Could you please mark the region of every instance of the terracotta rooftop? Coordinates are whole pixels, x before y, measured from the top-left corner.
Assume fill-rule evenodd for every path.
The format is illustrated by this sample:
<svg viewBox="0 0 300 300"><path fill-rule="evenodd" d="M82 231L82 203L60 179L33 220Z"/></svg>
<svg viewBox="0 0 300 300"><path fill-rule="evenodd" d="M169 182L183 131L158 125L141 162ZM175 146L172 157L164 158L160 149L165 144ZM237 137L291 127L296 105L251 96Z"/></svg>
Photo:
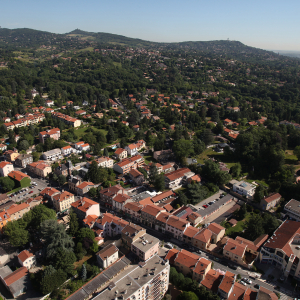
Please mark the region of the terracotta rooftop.
<svg viewBox="0 0 300 300"><path fill-rule="evenodd" d="M88 198L84 197L83 198L78 200L75 202L71 203L71 206L76 208L80 210L85 212L93 205L99 205L98 203Z"/></svg>
<svg viewBox="0 0 300 300"><path fill-rule="evenodd" d="M164 209L160 207L153 204L151 205L146 205L141 211L141 212L146 213L152 216L156 217L158 213L159 214L163 209L164 211Z"/></svg>
<svg viewBox="0 0 300 300"><path fill-rule="evenodd" d="M18 258L23 262L30 257L34 256L33 255L33 253L32 253L27 250L23 250L23 251L19 253Z"/></svg>
<svg viewBox="0 0 300 300"><path fill-rule="evenodd" d="M167 222L168 225L183 231L189 223L190 222L186 221L174 216L170 216Z"/></svg>
<svg viewBox="0 0 300 300"><path fill-rule="evenodd" d="M227 251L236 255L240 257L243 257L245 251L247 247L247 244L236 241L230 238L229 238L225 246L224 247L223 252L225 252Z"/></svg>
<svg viewBox="0 0 300 300"><path fill-rule="evenodd" d="M100 257L103 261L114 254L114 253L118 252L118 248L115 245L111 244L109 245L103 249L99 251L96 255Z"/></svg>
<svg viewBox="0 0 300 300"><path fill-rule="evenodd" d="M69 192L65 191L60 194L54 196L53 199L60 202L64 201L68 199L73 196L75 195Z"/></svg>
<svg viewBox="0 0 300 300"><path fill-rule="evenodd" d="M199 234L200 229L196 228L192 226L188 226L184 233L184 236L190 237L190 238L194 237L198 232Z"/></svg>
<svg viewBox="0 0 300 300"><path fill-rule="evenodd" d="M212 262L208 260L203 257L201 257L199 261L196 264L195 269L194 267L193 272L198 274L203 275L205 274L205 271L211 263Z"/></svg>
<svg viewBox="0 0 300 300"><path fill-rule="evenodd" d="M199 260L199 256L183 249L177 254L177 255L174 261L174 264L179 263L177 264L183 265L190 269L193 269L198 261Z"/></svg>
<svg viewBox="0 0 300 300"><path fill-rule="evenodd" d="M210 223L210 224L207 228L211 231L216 234L218 234L223 230L225 230L225 228L218 224L213 222L214 223Z"/></svg>
<svg viewBox="0 0 300 300"><path fill-rule="evenodd" d="M90 182L87 182L85 181L83 182L77 186L77 188L82 189L83 189L88 186L94 186L94 183Z"/></svg>
<svg viewBox="0 0 300 300"><path fill-rule="evenodd" d="M143 206L137 203L133 202L129 202L124 205L124 209L128 209L132 211L138 212L139 211L143 208Z"/></svg>
<svg viewBox="0 0 300 300"><path fill-rule="evenodd" d="M202 229L195 237L194 235L194 239L198 240L205 243L205 244L209 242L211 238L212 234L212 233L209 229L205 228L206 229Z"/></svg>
<svg viewBox="0 0 300 300"><path fill-rule="evenodd" d="M235 274L231 272L227 271L226 272L224 276L220 285L219 284L219 289L228 294L233 285L235 281Z"/></svg>
<svg viewBox="0 0 300 300"><path fill-rule="evenodd" d="M7 286L9 286L20 279L27 275L28 271L29 270L25 267L22 267L18 269L4 278L4 280Z"/></svg>
<svg viewBox="0 0 300 300"><path fill-rule="evenodd" d="M31 177L19 171L12 171L7 175L10 177L18 181L20 181L25 178L29 178Z"/></svg>
<svg viewBox="0 0 300 300"><path fill-rule="evenodd" d="M23 203L13 206L7 210L7 213L10 215L14 214L22 210L30 207L30 205L24 202Z"/></svg>
<svg viewBox="0 0 300 300"><path fill-rule="evenodd" d="M267 203L269 203L273 201L281 198L282 196L278 193L273 193L269 195L268 196L263 198Z"/></svg>
<svg viewBox="0 0 300 300"><path fill-rule="evenodd" d="M243 298L244 294L247 289L247 287L235 281L233 289L228 298L228 300L243 300Z"/></svg>
<svg viewBox="0 0 300 300"><path fill-rule="evenodd" d="M202 285L208 289L214 292L215 294L218 290L218 287L221 281L222 277L222 276L219 272L212 269L208 271L205 277L201 282Z"/></svg>
<svg viewBox="0 0 300 300"><path fill-rule="evenodd" d="M172 190L167 190L169 191L165 191L160 194L159 194L152 198L152 201L155 203L159 201L164 199L165 198L173 196L173 194L174 194Z"/></svg>

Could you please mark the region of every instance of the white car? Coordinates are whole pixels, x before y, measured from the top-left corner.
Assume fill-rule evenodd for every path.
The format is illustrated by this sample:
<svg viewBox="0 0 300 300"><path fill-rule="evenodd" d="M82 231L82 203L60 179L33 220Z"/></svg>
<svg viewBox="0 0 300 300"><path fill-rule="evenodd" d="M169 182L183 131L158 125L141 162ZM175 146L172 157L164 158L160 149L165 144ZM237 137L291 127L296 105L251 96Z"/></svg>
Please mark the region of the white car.
<svg viewBox="0 0 300 300"><path fill-rule="evenodd" d="M173 249L173 245L170 243L165 243L165 245L164 245L166 248Z"/></svg>
<svg viewBox="0 0 300 300"><path fill-rule="evenodd" d="M247 285L246 282L245 282L242 280L241 279L240 284L241 284L245 286Z"/></svg>

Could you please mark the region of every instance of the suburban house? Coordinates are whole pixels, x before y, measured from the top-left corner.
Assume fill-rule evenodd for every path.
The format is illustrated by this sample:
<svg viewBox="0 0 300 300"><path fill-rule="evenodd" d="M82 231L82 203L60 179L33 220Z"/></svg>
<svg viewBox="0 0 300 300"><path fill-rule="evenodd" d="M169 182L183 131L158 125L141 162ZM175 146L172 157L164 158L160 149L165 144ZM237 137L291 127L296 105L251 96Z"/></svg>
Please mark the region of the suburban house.
<svg viewBox="0 0 300 300"><path fill-rule="evenodd" d="M184 232L183 237L183 242L188 244L191 245L192 245L193 241L193 237L197 235L199 233L200 229L192 226L188 226Z"/></svg>
<svg viewBox="0 0 300 300"><path fill-rule="evenodd" d="M171 215L169 212L162 212L156 217L155 226L155 230L159 231L160 232L165 233L166 229L166 224L168 220Z"/></svg>
<svg viewBox="0 0 300 300"><path fill-rule="evenodd" d="M0 144L0 150L3 152L7 150L7 145L4 144Z"/></svg>
<svg viewBox="0 0 300 300"><path fill-rule="evenodd" d="M25 168L27 165L33 162L33 158L31 154L20 154L15 160L15 165L21 167Z"/></svg>
<svg viewBox="0 0 300 300"><path fill-rule="evenodd" d="M119 251L117 247L113 244L111 244L100 250L96 255L97 261L100 268L105 269L119 259Z"/></svg>
<svg viewBox="0 0 300 300"><path fill-rule="evenodd" d="M36 263L36 259L35 255L27 250L22 250L18 255L18 260L21 266L26 268L29 269Z"/></svg>
<svg viewBox="0 0 300 300"><path fill-rule="evenodd" d="M208 260L203 257L201 257L196 264L193 270L193 272L192 279L198 282L199 283L205 278L206 274L210 271L212 266L212 262Z"/></svg>
<svg viewBox="0 0 300 300"><path fill-rule="evenodd" d="M136 169L131 169L128 174L130 179L131 179L136 186L139 186L143 184L144 180L144 176L141 172Z"/></svg>
<svg viewBox="0 0 300 300"><path fill-rule="evenodd" d="M48 174L52 172L52 169L50 165L43 161L39 161L37 162L33 162L27 165L27 169L31 172L40 177L45 178Z"/></svg>
<svg viewBox="0 0 300 300"><path fill-rule="evenodd" d="M213 269L210 269L207 273L205 277L201 282L201 285L205 287L207 289L215 293L219 292L218 291L218 288L220 284L223 277L223 275L219 272Z"/></svg>
<svg viewBox="0 0 300 300"><path fill-rule="evenodd" d="M20 204L14 204L8 209L7 210L7 214L9 214L12 221L17 220L23 217L24 214L30 211L30 205L24 202Z"/></svg>
<svg viewBox="0 0 300 300"><path fill-rule="evenodd" d="M44 144L44 143L47 138L51 138L55 140L59 140L60 138L60 130L59 128L55 128L53 129L52 129L45 131L39 133L39 138L40 142Z"/></svg>
<svg viewBox="0 0 300 300"><path fill-rule="evenodd" d="M300 221L300 202L294 199L291 199L284 207L284 212L287 216L293 220L298 221Z"/></svg>
<svg viewBox="0 0 300 300"><path fill-rule="evenodd" d="M82 179L80 177L72 176L71 177L68 182L68 186L69 190L75 193L77 192L77 186L78 186L82 183Z"/></svg>
<svg viewBox="0 0 300 300"><path fill-rule="evenodd" d="M71 206L74 211L77 215L79 220L83 220L87 218L90 215L98 217L100 216L100 204L88 198L84 197L82 199L78 200L75 202L71 203Z"/></svg>
<svg viewBox="0 0 300 300"><path fill-rule="evenodd" d="M182 168L166 174L165 175L165 182L166 188L172 189L176 189L182 187L182 185L184 185L187 179L195 175L196 174L189 169L187 168Z"/></svg>
<svg viewBox="0 0 300 300"><path fill-rule="evenodd" d="M89 190L95 186L94 183L90 182L87 182L85 181L83 182L76 187L77 193L80 196L82 196L89 192Z"/></svg>
<svg viewBox="0 0 300 300"><path fill-rule="evenodd" d="M4 154L5 157L7 161L12 162L14 162L16 158L20 155L17 150L7 150Z"/></svg>
<svg viewBox="0 0 300 300"><path fill-rule="evenodd" d="M208 249L208 247L211 241L212 233L209 229L205 228L201 230L193 237L192 242L193 246L200 249L204 249L204 250Z"/></svg>
<svg viewBox="0 0 300 300"><path fill-rule="evenodd" d="M53 161L63 158L61 154L61 149L57 148L55 149L54 149L47 151L42 154L42 158L45 160Z"/></svg>
<svg viewBox="0 0 300 300"><path fill-rule="evenodd" d="M241 181L232 180L231 183L233 183L233 192L235 192L239 194L248 198L253 196L255 192L256 186L247 182Z"/></svg>
<svg viewBox="0 0 300 300"><path fill-rule="evenodd" d="M225 233L225 228L220 225L216 223L212 222L213 223L210 223L208 227L206 228L212 232L211 241L211 243L216 244L224 237Z"/></svg>
<svg viewBox="0 0 300 300"><path fill-rule="evenodd" d="M170 199L173 195L174 197L174 193L170 190L169 190L159 193L155 196L151 198L152 202L155 203L161 203L167 200L168 199Z"/></svg>
<svg viewBox="0 0 300 300"><path fill-rule="evenodd" d="M57 212L62 212L68 210L71 206L71 205L74 201L74 194L73 194L69 192L65 191L61 193L54 196L53 197L53 203L54 207Z"/></svg>
<svg viewBox="0 0 300 300"><path fill-rule="evenodd" d="M107 168L113 168L114 161L111 158L103 156L104 157L101 157L95 160L96 161L98 166L100 167Z"/></svg>
<svg viewBox="0 0 300 300"><path fill-rule="evenodd" d="M140 154L133 156L130 158L126 158L119 162L120 163L115 164L113 168L114 170L115 171L121 174L127 174L132 169L138 169L143 164L144 160L144 159Z"/></svg>
<svg viewBox="0 0 300 300"><path fill-rule="evenodd" d="M1 163L0 161L0 176L3 177L7 177L10 172L14 171L14 167L12 163L6 161L2 161Z"/></svg>
<svg viewBox="0 0 300 300"><path fill-rule="evenodd" d="M61 153L62 155L67 156L71 154L72 152L73 154L73 148L69 145L61 148Z"/></svg>
<svg viewBox="0 0 300 300"><path fill-rule="evenodd" d="M268 196L261 199L260 204L261 209L266 210L270 210L270 209L275 207L280 202L281 196L279 193L273 193L269 195Z"/></svg>
<svg viewBox="0 0 300 300"><path fill-rule="evenodd" d="M29 186L31 182L31 177L26 174L25 174L22 172L14 170L9 173L8 176L9 177L14 180L16 188L17 187L25 187Z"/></svg>
<svg viewBox="0 0 300 300"><path fill-rule="evenodd" d="M139 151L146 146L146 144L144 140L138 140L140 141L135 142L137 143L131 144L125 147L125 149L128 153L128 155L133 156L138 154L138 150Z"/></svg>
<svg viewBox="0 0 300 300"><path fill-rule="evenodd" d="M159 248L159 244L160 240L146 233L147 234L145 234L141 236L133 242L131 244L131 251L142 261L146 261L153 256L157 254L158 254Z"/></svg>
<svg viewBox="0 0 300 300"><path fill-rule="evenodd" d="M193 270L195 267L200 258L199 256L183 249L181 249L181 251L177 253L177 254L174 260L174 265L179 271L185 275L192 274Z"/></svg>
<svg viewBox="0 0 300 300"><path fill-rule="evenodd" d="M127 158L127 151L125 149L121 148L117 148L115 152L114 153L115 157L120 160L125 159L123 158Z"/></svg>
<svg viewBox="0 0 300 300"><path fill-rule="evenodd" d="M7 265L1 268L0 269L0 278L2 282L7 289L12 294L13 298L17 298L20 294L24 293L30 286L30 282L28 274L28 270L26 267L22 267L18 269L17 268L14 272L9 268L11 267L7 266Z"/></svg>

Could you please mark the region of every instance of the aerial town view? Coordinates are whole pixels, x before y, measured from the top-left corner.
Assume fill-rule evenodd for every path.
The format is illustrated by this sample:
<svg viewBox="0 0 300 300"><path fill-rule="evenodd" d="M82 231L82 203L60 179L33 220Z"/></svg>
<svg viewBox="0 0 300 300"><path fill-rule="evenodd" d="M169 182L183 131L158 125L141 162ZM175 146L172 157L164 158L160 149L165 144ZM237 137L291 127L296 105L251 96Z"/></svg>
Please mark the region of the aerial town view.
<svg viewBox="0 0 300 300"><path fill-rule="evenodd" d="M214 11L212 4L195 4L201 11L205 6L217 28L194 29L198 34L184 36L176 23L171 31L158 8L160 4L156 1L156 19L148 19L155 10L137 2L99 5L103 1L88 0L89 5L53 1L53 7L44 4L30 7L18 0L19 8L8 2L2 7L0 37L0 299L41 300L222 300L285 300L300 299L300 57L300 44L282 35L282 43L268 34L268 25L256 37L246 23L251 19L244 11L245 23L231 32L234 41L216 33L223 26L232 31L232 25L219 19L223 4ZM184 15L181 29L189 33L190 20ZM190 14L190 18L200 14L189 10L182 2L182 14ZM169 8L176 19L179 15L179 6ZM75 15L57 20L70 9ZM249 29L249 35L243 39L241 31ZM204 15L203 20L195 20L199 26L209 17ZM149 21L146 25L140 18L140 13ZM234 9L231 15L247 7ZM98 13L102 19L92 21ZM266 16L273 23L273 16ZM167 8L164 2L160 9ZM268 8L261 4L262 11Z"/></svg>

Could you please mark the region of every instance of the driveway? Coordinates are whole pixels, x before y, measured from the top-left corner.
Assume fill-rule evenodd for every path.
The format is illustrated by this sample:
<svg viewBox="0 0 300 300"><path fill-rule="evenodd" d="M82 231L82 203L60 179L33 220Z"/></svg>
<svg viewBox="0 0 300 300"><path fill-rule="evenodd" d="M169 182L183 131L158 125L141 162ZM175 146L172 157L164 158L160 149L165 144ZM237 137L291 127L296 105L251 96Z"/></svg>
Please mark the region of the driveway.
<svg viewBox="0 0 300 300"><path fill-rule="evenodd" d="M220 191L204 200L200 202L196 205L194 206L198 209L202 207L204 205L220 197L221 194L225 192L221 190Z"/></svg>

